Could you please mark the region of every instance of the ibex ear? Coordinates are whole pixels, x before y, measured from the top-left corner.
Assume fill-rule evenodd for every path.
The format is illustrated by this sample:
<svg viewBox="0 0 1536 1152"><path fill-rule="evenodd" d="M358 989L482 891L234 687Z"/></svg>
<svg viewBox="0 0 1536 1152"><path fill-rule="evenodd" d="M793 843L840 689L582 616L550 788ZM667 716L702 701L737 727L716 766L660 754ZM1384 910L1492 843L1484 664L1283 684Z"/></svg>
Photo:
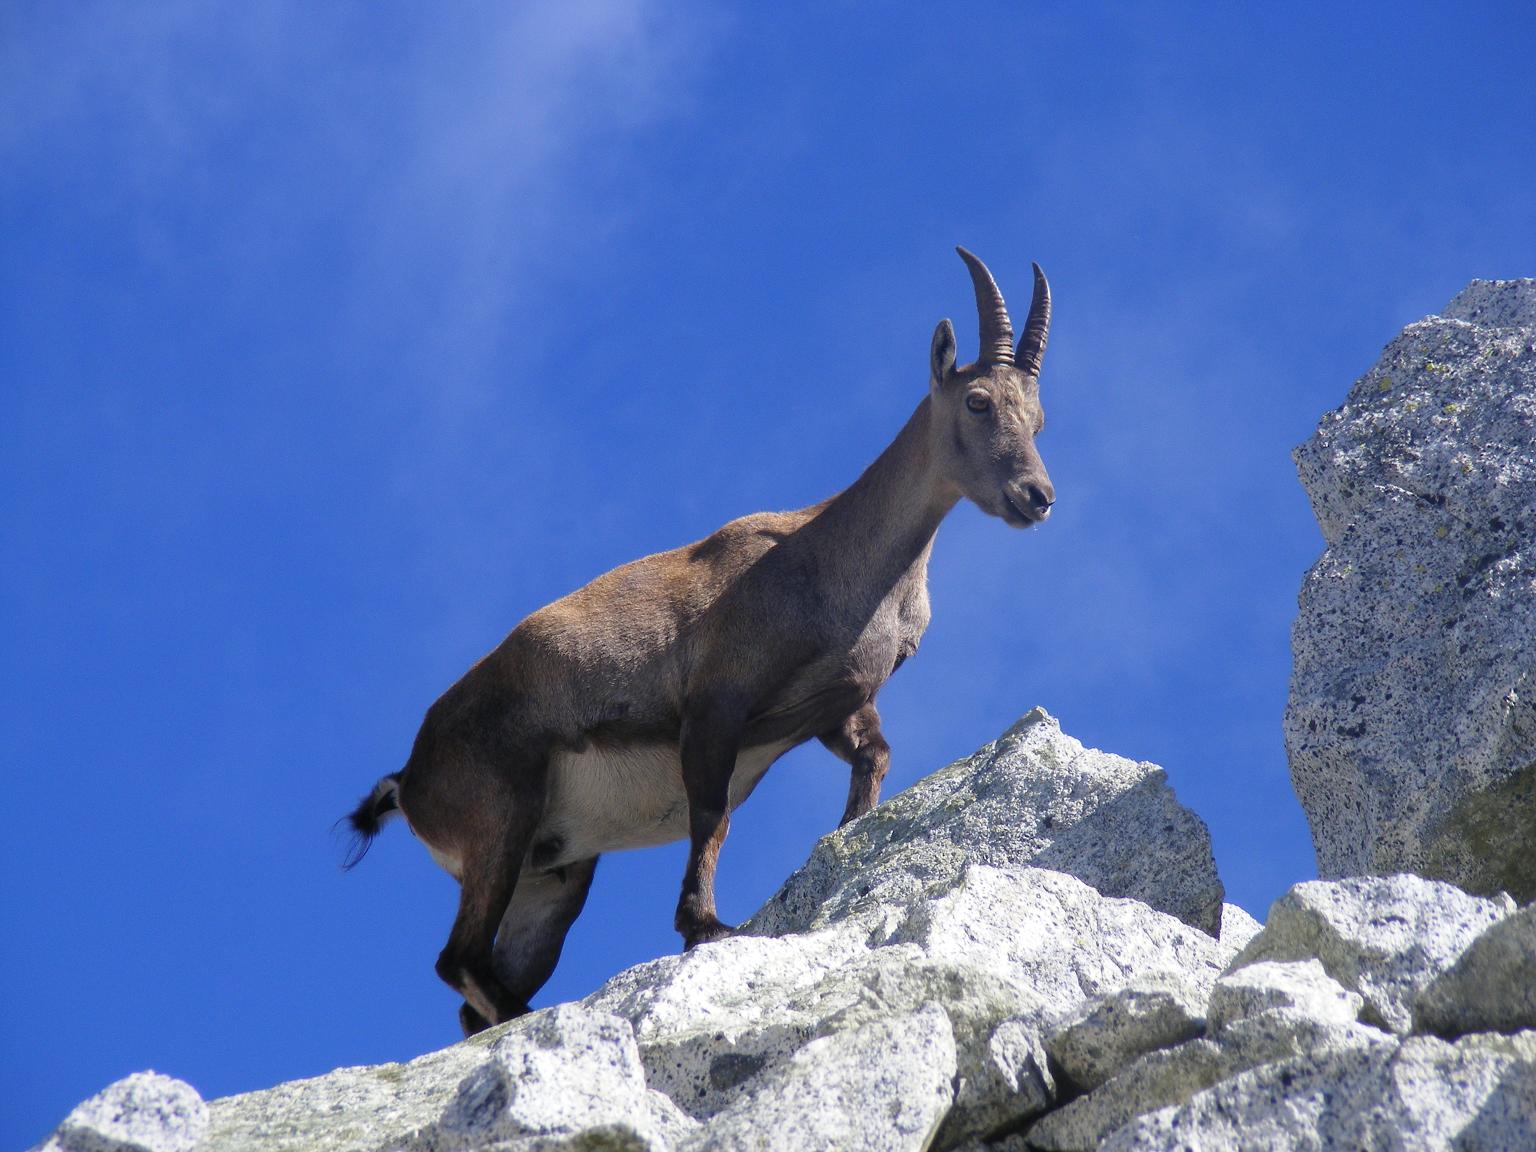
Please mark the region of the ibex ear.
<svg viewBox="0 0 1536 1152"><path fill-rule="evenodd" d="M932 339L930 359L931 386L936 388L943 384L955 367L957 346L953 327L949 319L944 319L937 325Z"/></svg>

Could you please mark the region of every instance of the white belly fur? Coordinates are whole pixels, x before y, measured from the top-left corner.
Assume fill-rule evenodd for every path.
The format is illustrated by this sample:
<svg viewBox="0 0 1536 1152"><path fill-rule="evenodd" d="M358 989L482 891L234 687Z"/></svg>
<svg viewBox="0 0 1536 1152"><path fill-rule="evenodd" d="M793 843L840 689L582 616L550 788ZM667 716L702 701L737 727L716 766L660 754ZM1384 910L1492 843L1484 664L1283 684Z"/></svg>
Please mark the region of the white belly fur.
<svg viewBox="0 0 1536 1152"><path fill-rule="evenodd" d="M552 761L550 795L539 837L556 836L563 842L556 864L586 859L604 852L657 845L685 838L688 834L688 810L678 746L656 744L624 747L591 747L578 753L558 752ZM753 790L769 766L797 742L785 742L746 749L739 754L730 785L730 808L735 809Z"/></svg>

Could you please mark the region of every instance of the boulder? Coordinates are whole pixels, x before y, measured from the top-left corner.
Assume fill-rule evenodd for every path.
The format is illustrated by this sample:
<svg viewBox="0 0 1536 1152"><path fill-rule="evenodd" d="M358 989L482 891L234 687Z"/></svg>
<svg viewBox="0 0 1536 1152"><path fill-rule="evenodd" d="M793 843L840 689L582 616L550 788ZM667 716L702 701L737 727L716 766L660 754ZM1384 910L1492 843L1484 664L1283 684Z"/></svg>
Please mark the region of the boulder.
<svg viewBox="0 0 1536 1152"><path fill-rule="evenodd" d="M1203 1091L1236 1078L1251 1069L1304 1056L1321 1059L1335 1053L1361 1048L1394 1047L1390 1037L1376 1029L1358 1024L1325 1024L1296 1013L1274 1012L1232 1023L1218 1039L1203 1037L1148 1054L1136 1060L1096 1090L1045 1115L1027 1131L1030 1146L1050 1152L1093 1152L1113 1133L1145 1116L1166 1108L1182 1105Z"/></svg>
<svg viewBox="0 0 1536 1152"><path fill-rule="evenodd" d="M852 1152L922 1152L929 1147L953 1099L956 1052L945 1010L932 1002L910 1016L890 1016L816 1040L802 1047L781 1067L755 1081L710 1123L681 1146L689 1152L756 1152L764 1149L803 1152L837 1149Z"/></svg>
<svg viewBox="0 0 1536 1152"><path fill-rule="evenodd" d="M462 1083L486 1063L498 1033L492 1031L401 1065L397 1063L339 1069L325 1075L281 1084L273 1088L214 1100L209 1103L209 1147L220 1152L362 1152L387 1147L402 1147L411 1139L435 1125L457 1094Z"/></svg>
<svg viewBox="0 0 1536 1152"><path fill-rule="evenodd" d="M1310 822L1320 874L1326 878L1405 871L1447 880L1481 896L1506 890L1523 904L1536 896L1536 690L1536 281L1474 281L1439 315L1406 327L1294 457L1328 547L1305 578L1292 635L1294 667L1285 719L1285 739L1293 782Z"/></svg>
<svg viewBox="0 0 1536 1152"><path fill-rule="evenodd" d="M626 1020L573 1005L562 1005L532 1015L504 1030L490 1049L489 1058L462 1081L439 1120L409 1143L418 1152L464 1152L493 1145L499 1149L579 1149L665 1152L697 1126L664 1095L648 1089L633 1034Z"/></svg>
<svg viewBox="0 0 1536 1152"><path fill-rule="evenodd" d="M1524 1029L1536 1029L1536 905L1531 905L1492 926L1476 938L1451 968L1439 975L1418 993L1414 1006L1415 1028L1449 1038L1480 1031L1513 1032Z"/></svg>
<svg viewBox="0 0 1536 1152"><path fill-rule="evenodd" d="M1516 1011L1526 1000L1530 919L1504 900L1484 900L1437 881L1399 876L1300 883L1273 905L1268 922L1212 984L1202 1007L1204 1034L1132 1059L1091 1091L1036 1119L1025 1131L1029 1147L1055 1152L1108 1148L1391 1147L1446 1147L1456 1133L1471 1147L1533 1147L1511 1137L1536 1121L1536 1080L1531 1063L1536 1031L1521 1031ZM1496 1021L1517 1034L1512 1038L1482 1032L1453 1047L1404 1034L1431 1006L1452 1005L1449 1016L1462 1031ZM1454 1087L1433 1086L1436 1076L1461 1077ZM1370 1113L1364 1126L1348 1127L1353 1112ZM1484 1132L1514 1142L1478 1144ZM1418 1143L1420 1131L1438 1134Z"/></svg>
<svg viewBox="0 0 1536 1152"><path fill-rule="evenodd" d="M149 1071L136 1073L114 1083L75 1108L51 1136L36 1148L35 1152L190 1152L201 1145L209 1130L209 1109L192 1086L168 1076Z"/></svg>
<svg viewBox="0 0 1536 1152"><path fill-rule="evenodd" d="M1298 962L1261 961L1243 966L1217 980L1208 999L1207 1018L1210 1029L1219 1034L1238 1022L1269 1016L1296 1016L1326 1024L1350 1025L1358 1019L1364 1000L1359 994L1347 990L1330 977L1317 959Z"/></svg>
<svg viewBox="0 0 1536 1152"><path fill-rule="evenodd" d="M970 756L924 778L861 819L821 839L808 861L746 926L746 930L775 936L823 925L853 914L866 904L892 904L916 899L930 879L951 877L963 863L1034 866L1073 874L1105 895L1136 899L1213 935L1220 931L1224 897L1204 822L1179 804L1161 768L1088 748L1062 732L1059 723L1042 708L1035 708L999 737Z"/></svg>
<svg viewBox="0 0 1536 1152"><path fill-rule="evenodd" d="M1054 1025L1045 1038L1045 1050L1071 1086L1087 1092L1107 1081L1131 1061L1151 1051L1170 1047L1204 1034L1207 983L1181 972L1155 970L1134 978L1115 991L1088 1002Z"/></svg>
<svg viewBox="0 0 1536 1152"><path fill-rule="evenodd" d="M953 1033L958 1081L939 1147L1016 1124L1050 1106L1055 1090L1041 1041L1053 1014L1122 988L1143 973L1183 973L1198 988L1208 988L1235 952L1207 935L1133 900L1106 898L1075 877L1039 869L969 865L911 905L864 902L859 914L783 940L739 937L652 962L618 976L587 999L587 1006L631 1020L650 1083L708 1125L759 1077L777 1077L807 1042L884 1019L905 1019L929 1003L944 1005ZM906 891L876 869L876 891Z"/></svg>
<svg viewBox="0 0 1536 1152"><path fill-rule="evenodd" d="M1178 1148L1198 1148L1205 1152L1250 1152L1255 1149L1331 1148L1343 1149L1388 1148L1517 1150L1536 1147L1536 1033L1526 1032L1515 1036L1477 1035L1452 1043L1428 1037L1339 1048L1263 1065L1194 1095L1187 1102L1144 1115L1108 1135L1098 1147L1104 1152L1163 1152Z"/></svg>
<svg viewBox="0 0 1536 1152"><path fill-rule="evenodd" d="M1238 950L1242 948L1256 935L1262 930L1262 925L1252 916L1239 906L1224 903L1219 937L1223 944Z"/></svg>
<svg viewBox="0 0 1536 1152"><path fill-rule="evenodd" d="M1262 960L1303 961L1316 958L1331 978L1363 998L1360 1019L1403 1035L1412 1030L1414 997L1459 957L1479 934L1514 910L1508 899L1489 900L1471 896L1449 884L1408 875L1308 882L1296 885L1274 903L1264 929L1247 944L1230 966L1233 971Z"/></svg>

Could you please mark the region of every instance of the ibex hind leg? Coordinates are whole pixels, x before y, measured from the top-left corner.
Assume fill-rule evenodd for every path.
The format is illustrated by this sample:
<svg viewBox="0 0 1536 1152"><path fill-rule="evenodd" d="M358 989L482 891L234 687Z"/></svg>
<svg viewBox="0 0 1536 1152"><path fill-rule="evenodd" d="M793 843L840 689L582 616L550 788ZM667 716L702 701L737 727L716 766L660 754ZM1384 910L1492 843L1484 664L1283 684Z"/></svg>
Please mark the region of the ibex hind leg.
<svg viewBox="0 0 1536 1152"><path fill-rule="evenodd" d="M495 935L518 886L519 874L543 814L547 785L547 754L481 734L471 741L437 741L432 771L417 773L414 764L405 777L401 805L417 834L438 854L455 859L461 888L458 913L435 968L440 978L463 996L471 1013L460 1014L466 1027L477 1015L482 1025L500 1023L527 1012L527 1001L505 986L496 975L492 952Z"/></svg>
<svg viewBox="0 0 1536 1152"><path fill-rule="evenodd" d="M498 930L493 950L493 963L497 978L519 1000L526 1003L547 983L559 960L567 933L585 904L596 869L596 857L550 870L533 872L526 864ZM460 1024L467 1037L491 1026L467 1001L460 1009Z"/></svg>

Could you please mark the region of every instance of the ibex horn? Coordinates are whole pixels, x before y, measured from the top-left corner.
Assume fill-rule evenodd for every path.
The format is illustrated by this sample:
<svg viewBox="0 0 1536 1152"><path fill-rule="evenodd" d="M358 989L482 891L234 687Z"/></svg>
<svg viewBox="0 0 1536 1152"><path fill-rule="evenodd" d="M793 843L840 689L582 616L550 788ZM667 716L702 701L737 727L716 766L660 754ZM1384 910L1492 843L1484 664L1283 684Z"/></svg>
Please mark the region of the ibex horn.
<svg viewBox="0 0 1536 1152"><path fill-rule="evenodd" d="M1014 359L1013 333L1005 302L992 276L982 261L966 249L957 246L957 252L967 265L973 282L980 325L980 351L978 362L985 364L1012 364Z"/></svg>
<svg viewBox="0 0 1536 1152"><path fill-rule="evenodd" d="M1018 350L1018 363L1021 369L1033 377L1039 375L1047 339L1051 315L1051 299L1049 286L1045 274L1036 262L1033 266L1034 276L1034 286L1031 304L1023 335L1020 340Z"/></svg>

